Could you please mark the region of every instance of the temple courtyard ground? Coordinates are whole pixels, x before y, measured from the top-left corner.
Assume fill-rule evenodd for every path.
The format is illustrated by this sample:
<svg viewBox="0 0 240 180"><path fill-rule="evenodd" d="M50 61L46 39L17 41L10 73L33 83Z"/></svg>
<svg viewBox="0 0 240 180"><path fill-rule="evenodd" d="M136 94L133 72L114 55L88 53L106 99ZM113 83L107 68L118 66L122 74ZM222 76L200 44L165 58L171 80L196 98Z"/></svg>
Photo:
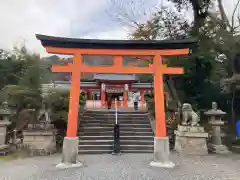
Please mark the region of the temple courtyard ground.
<svg viewBox="0 0 240 180"><path fill-rule="evenodd" d="M152 159L152 154L125 154L120 156L104 155L83 155L79 157L83 164L82 168L62 169L56 169L56 164L60 162L61 155L57 155L46 157L39 157L11 160L0 160L0 179L3 180L240 180L240 155L235 154L227 155L211 155L199 157L200 156L182 156L172 153L171 156L172 161L176 164L176 168L170 169L154 168L149 166L149 163Z"/></svg>

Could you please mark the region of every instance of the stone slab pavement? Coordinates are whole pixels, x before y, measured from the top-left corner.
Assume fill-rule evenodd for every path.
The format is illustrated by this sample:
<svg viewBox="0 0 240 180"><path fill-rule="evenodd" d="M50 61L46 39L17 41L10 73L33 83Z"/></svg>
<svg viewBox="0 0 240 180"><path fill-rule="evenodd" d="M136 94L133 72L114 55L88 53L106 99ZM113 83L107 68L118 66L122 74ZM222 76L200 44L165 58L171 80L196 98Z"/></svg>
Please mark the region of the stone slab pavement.
<svg viewBox="0 0 240 180"><path fill-rule="evenodd" d="M78 157L82 161L83 166L79 168L63 169L58 169L54 166L59 163L61 156L57 155L46 157L38 157L5 161L0 161L0 180L240 180L240 155L235 154L229 155L218 155L196 156L184 156L173 153L171 153L171 159L176 165L176 167L172 169L154 168L149 166L153 156L152 154L124 154L120 156L114 156L106 154L104 155L82 155Z"/></svg>

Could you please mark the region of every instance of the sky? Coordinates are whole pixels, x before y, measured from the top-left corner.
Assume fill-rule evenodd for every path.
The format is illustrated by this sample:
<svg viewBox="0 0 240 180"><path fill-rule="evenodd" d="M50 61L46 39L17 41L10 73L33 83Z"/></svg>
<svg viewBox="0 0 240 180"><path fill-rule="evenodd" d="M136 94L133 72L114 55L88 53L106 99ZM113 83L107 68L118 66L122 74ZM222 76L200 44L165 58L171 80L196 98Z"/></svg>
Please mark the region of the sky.
<svg viewBox="0 0 240 180"><path fill-rule="evenodd" d="M67 37L82 38L111 39L127 39L130 31L132 30L129 25L116 19L123 8L130 16L138 21L143 21L150 17L150 10L156 6L162 4L171 8L172 8L171 4L166 2L168 0L0 0L0 49L10 50L15 46L20 46L24 44L30 51L38 53L45 57L47 55L44 49L36 38L35 33L47 35ZM235 0L224 0L224 5L228 12L232 11ZM130 6L131 1L137 2Z"/></svg>

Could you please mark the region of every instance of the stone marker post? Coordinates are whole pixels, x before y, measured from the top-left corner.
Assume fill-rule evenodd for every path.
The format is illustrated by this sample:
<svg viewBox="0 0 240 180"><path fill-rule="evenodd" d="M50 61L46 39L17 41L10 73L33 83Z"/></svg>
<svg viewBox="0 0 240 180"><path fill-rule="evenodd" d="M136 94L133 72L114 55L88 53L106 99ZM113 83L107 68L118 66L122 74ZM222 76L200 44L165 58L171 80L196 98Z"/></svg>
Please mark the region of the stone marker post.
<svg viewBox="0 0 240 180"><path fill-rule="evenodd" d="M226 113L219 109L217 109L217 104L218 103L214 102L212 104L212 109L205 112L204 114L209 117L209 124L211 125L212 131L211 141L209 144L209 149L212 153L213 152L221 154L225 154L230 152L226 146L222 144L221 133L221 126L225 124L224 123L222 120L222 118Z"/></svg>

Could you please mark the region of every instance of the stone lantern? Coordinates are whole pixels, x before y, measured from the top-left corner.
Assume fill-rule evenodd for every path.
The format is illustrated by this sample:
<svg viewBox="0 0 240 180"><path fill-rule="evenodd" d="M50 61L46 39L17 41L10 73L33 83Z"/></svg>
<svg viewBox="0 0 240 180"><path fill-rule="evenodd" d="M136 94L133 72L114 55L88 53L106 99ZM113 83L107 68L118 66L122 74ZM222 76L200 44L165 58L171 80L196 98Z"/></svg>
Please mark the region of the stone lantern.
<svg viewBox="0 0 240 180"><path fill-rule="evenodd" d="M11 124L10 120L9 122L9 117L11 114L8 108L8 104L9 103L5 102L2 105L1 109L0 107L0 153L2 154L6 154L9 148L9 147L10 146L5 144L7 132L7 126Z"/></svg>
<svg viewBox="0 0 240 180"><path fill-rule="evenodd" d="M222 120L223 116L227 114L226 113L219 109L217 109L217 104L218 103L214 102L212 104L212 109L207 111L204 113L209 119L209 124L211 125L212 131L211 141L209 144L209 150L216 153L222 154L229 153L229 152L228 148L224 145L222 144L221 133L221 126L225 124L224 123Z"/></svg>

